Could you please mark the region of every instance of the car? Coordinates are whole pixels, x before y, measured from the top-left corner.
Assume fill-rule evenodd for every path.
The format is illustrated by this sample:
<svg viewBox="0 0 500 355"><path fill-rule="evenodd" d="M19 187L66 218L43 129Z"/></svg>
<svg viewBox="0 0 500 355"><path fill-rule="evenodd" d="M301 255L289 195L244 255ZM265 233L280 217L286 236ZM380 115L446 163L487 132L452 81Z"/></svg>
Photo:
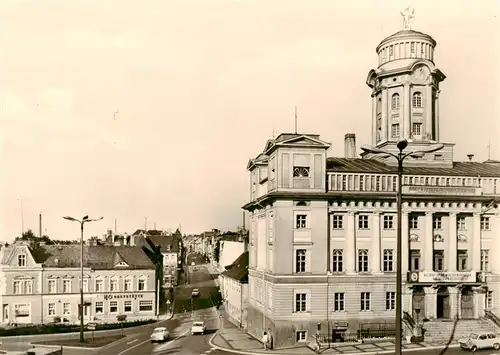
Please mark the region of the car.
<svg viewBox="0 0 500 355"><path fill-rule="evenodd" d="M488 349L492 348L496 350L500 350L500 338L496 334L492 333L471 333L468 337L462 338L458 340L461 348L465 350L469 350L474 352L480 349Z"/></svg>
<svg viewBox="0 0 500 355"><path fill-rule="evenodd" d="M150 341L153 343L155 342L166 341L168 338L169 334L168 330L164 327L158 327L154 329L150 337Z"/></svg>
<svg viewBox="0 0 500 355"><path fill-rule="evenodd" d="M196 265L194 261L192 261L191 266L195 266Z"/></svg>
<svg viewBox="0 0 500 355"><path fill-rule="evenodd" d="M191 333L192 335L199 334L203 335L205 333L206 329L205 323L202 321L195 321L192 326L191 329Z"/></svg>
<svg viewBox="0 0 500 355"><path fill-rule="evenodd" d="M192 292L192 297L198 297L200 294L199 289L193 289Z"/></svg>

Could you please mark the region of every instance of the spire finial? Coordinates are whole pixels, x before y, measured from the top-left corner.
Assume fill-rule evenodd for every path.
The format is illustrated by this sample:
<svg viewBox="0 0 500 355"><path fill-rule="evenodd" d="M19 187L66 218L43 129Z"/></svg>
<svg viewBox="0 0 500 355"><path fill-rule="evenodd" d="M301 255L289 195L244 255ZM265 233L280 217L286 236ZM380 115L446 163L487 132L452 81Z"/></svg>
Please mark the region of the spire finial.
<svg viewBox="0 0 500 355"><path fill-rule="evenodd" d="M488 160L490 160L491 156L491 141L489 141L487 146L488 150Z"/></svg>
<svg viewBox="0 0 500 355"><path fill-rule="evenodd" d="M295 134L297 134L297 106L295 106Z"/></svg>
<svg viewBox="0 0 500 355"><path fill-rule="evenodd" d="M415 12L414 8L409 6L404 11L400 13L402 17L403 21L403 29L406 30L411 30L411 23L414 18L415 18L414 13Z"/></svg>

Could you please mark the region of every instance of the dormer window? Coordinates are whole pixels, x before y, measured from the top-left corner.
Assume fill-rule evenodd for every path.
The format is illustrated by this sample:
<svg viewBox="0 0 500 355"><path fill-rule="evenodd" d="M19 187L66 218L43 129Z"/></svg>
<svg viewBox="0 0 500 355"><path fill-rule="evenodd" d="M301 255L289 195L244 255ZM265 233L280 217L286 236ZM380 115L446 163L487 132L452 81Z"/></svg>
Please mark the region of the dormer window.
<svg viewBox="0 0 500 355"><path fill-rule="evenodd" d="M22 255L18 255L18 266L21 267L25 267L26 265L26 255L24 254L20 254Z"/></svg>
<svg viewBox="0 0 500 355"><path fill-rule="evenodd" d="M309 177L310 175L310 168L308 167L294 167L293 176L294 177L302 178Z"/></svg>
<svg viewBox="0 0 500 355"><path fill-rule="evenodd" d="M422 94L419 92L415 92L413 95L413 107L416 108L422 108Z"/></svg>

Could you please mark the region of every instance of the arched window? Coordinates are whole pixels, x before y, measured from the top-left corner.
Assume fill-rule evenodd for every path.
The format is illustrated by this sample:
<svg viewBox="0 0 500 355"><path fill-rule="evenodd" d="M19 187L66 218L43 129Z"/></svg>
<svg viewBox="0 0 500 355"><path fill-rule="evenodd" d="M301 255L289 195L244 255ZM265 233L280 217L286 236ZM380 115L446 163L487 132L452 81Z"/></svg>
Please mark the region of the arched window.
<svg viewBox="0 0 500 355"><path fill-rule="evenodd" d="M399 96L400 95L396 93L392 95L391 106L392 110L398 110L400 106Z"/></svg>
<svg viewBox="0 0 500 355"><path fill-rule="evenodd" d="M422 108L422 94L419 92L415 92L413 95L413 107L416 108Z"/></svg>
<svg viewBox="0 0 500 355"><path fill-rule="evenodd" d="M337 250L333 250L333 267L332 271L335 272L343 272L343 251L340 249L335 249Z"/></svg>

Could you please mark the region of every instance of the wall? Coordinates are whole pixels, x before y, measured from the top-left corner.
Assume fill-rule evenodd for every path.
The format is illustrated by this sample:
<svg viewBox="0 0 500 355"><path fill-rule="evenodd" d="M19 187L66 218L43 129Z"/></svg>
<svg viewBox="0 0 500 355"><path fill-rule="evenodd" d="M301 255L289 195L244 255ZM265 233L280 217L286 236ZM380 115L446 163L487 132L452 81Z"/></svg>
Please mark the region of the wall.
<svg viewBox="0 0 500 355"><path fill-rule="evenodd" d="M244 251L244 242L225 241L221 241L220 256L219 263L221 268L223 269L227 266L231 265Z"/></svg>

